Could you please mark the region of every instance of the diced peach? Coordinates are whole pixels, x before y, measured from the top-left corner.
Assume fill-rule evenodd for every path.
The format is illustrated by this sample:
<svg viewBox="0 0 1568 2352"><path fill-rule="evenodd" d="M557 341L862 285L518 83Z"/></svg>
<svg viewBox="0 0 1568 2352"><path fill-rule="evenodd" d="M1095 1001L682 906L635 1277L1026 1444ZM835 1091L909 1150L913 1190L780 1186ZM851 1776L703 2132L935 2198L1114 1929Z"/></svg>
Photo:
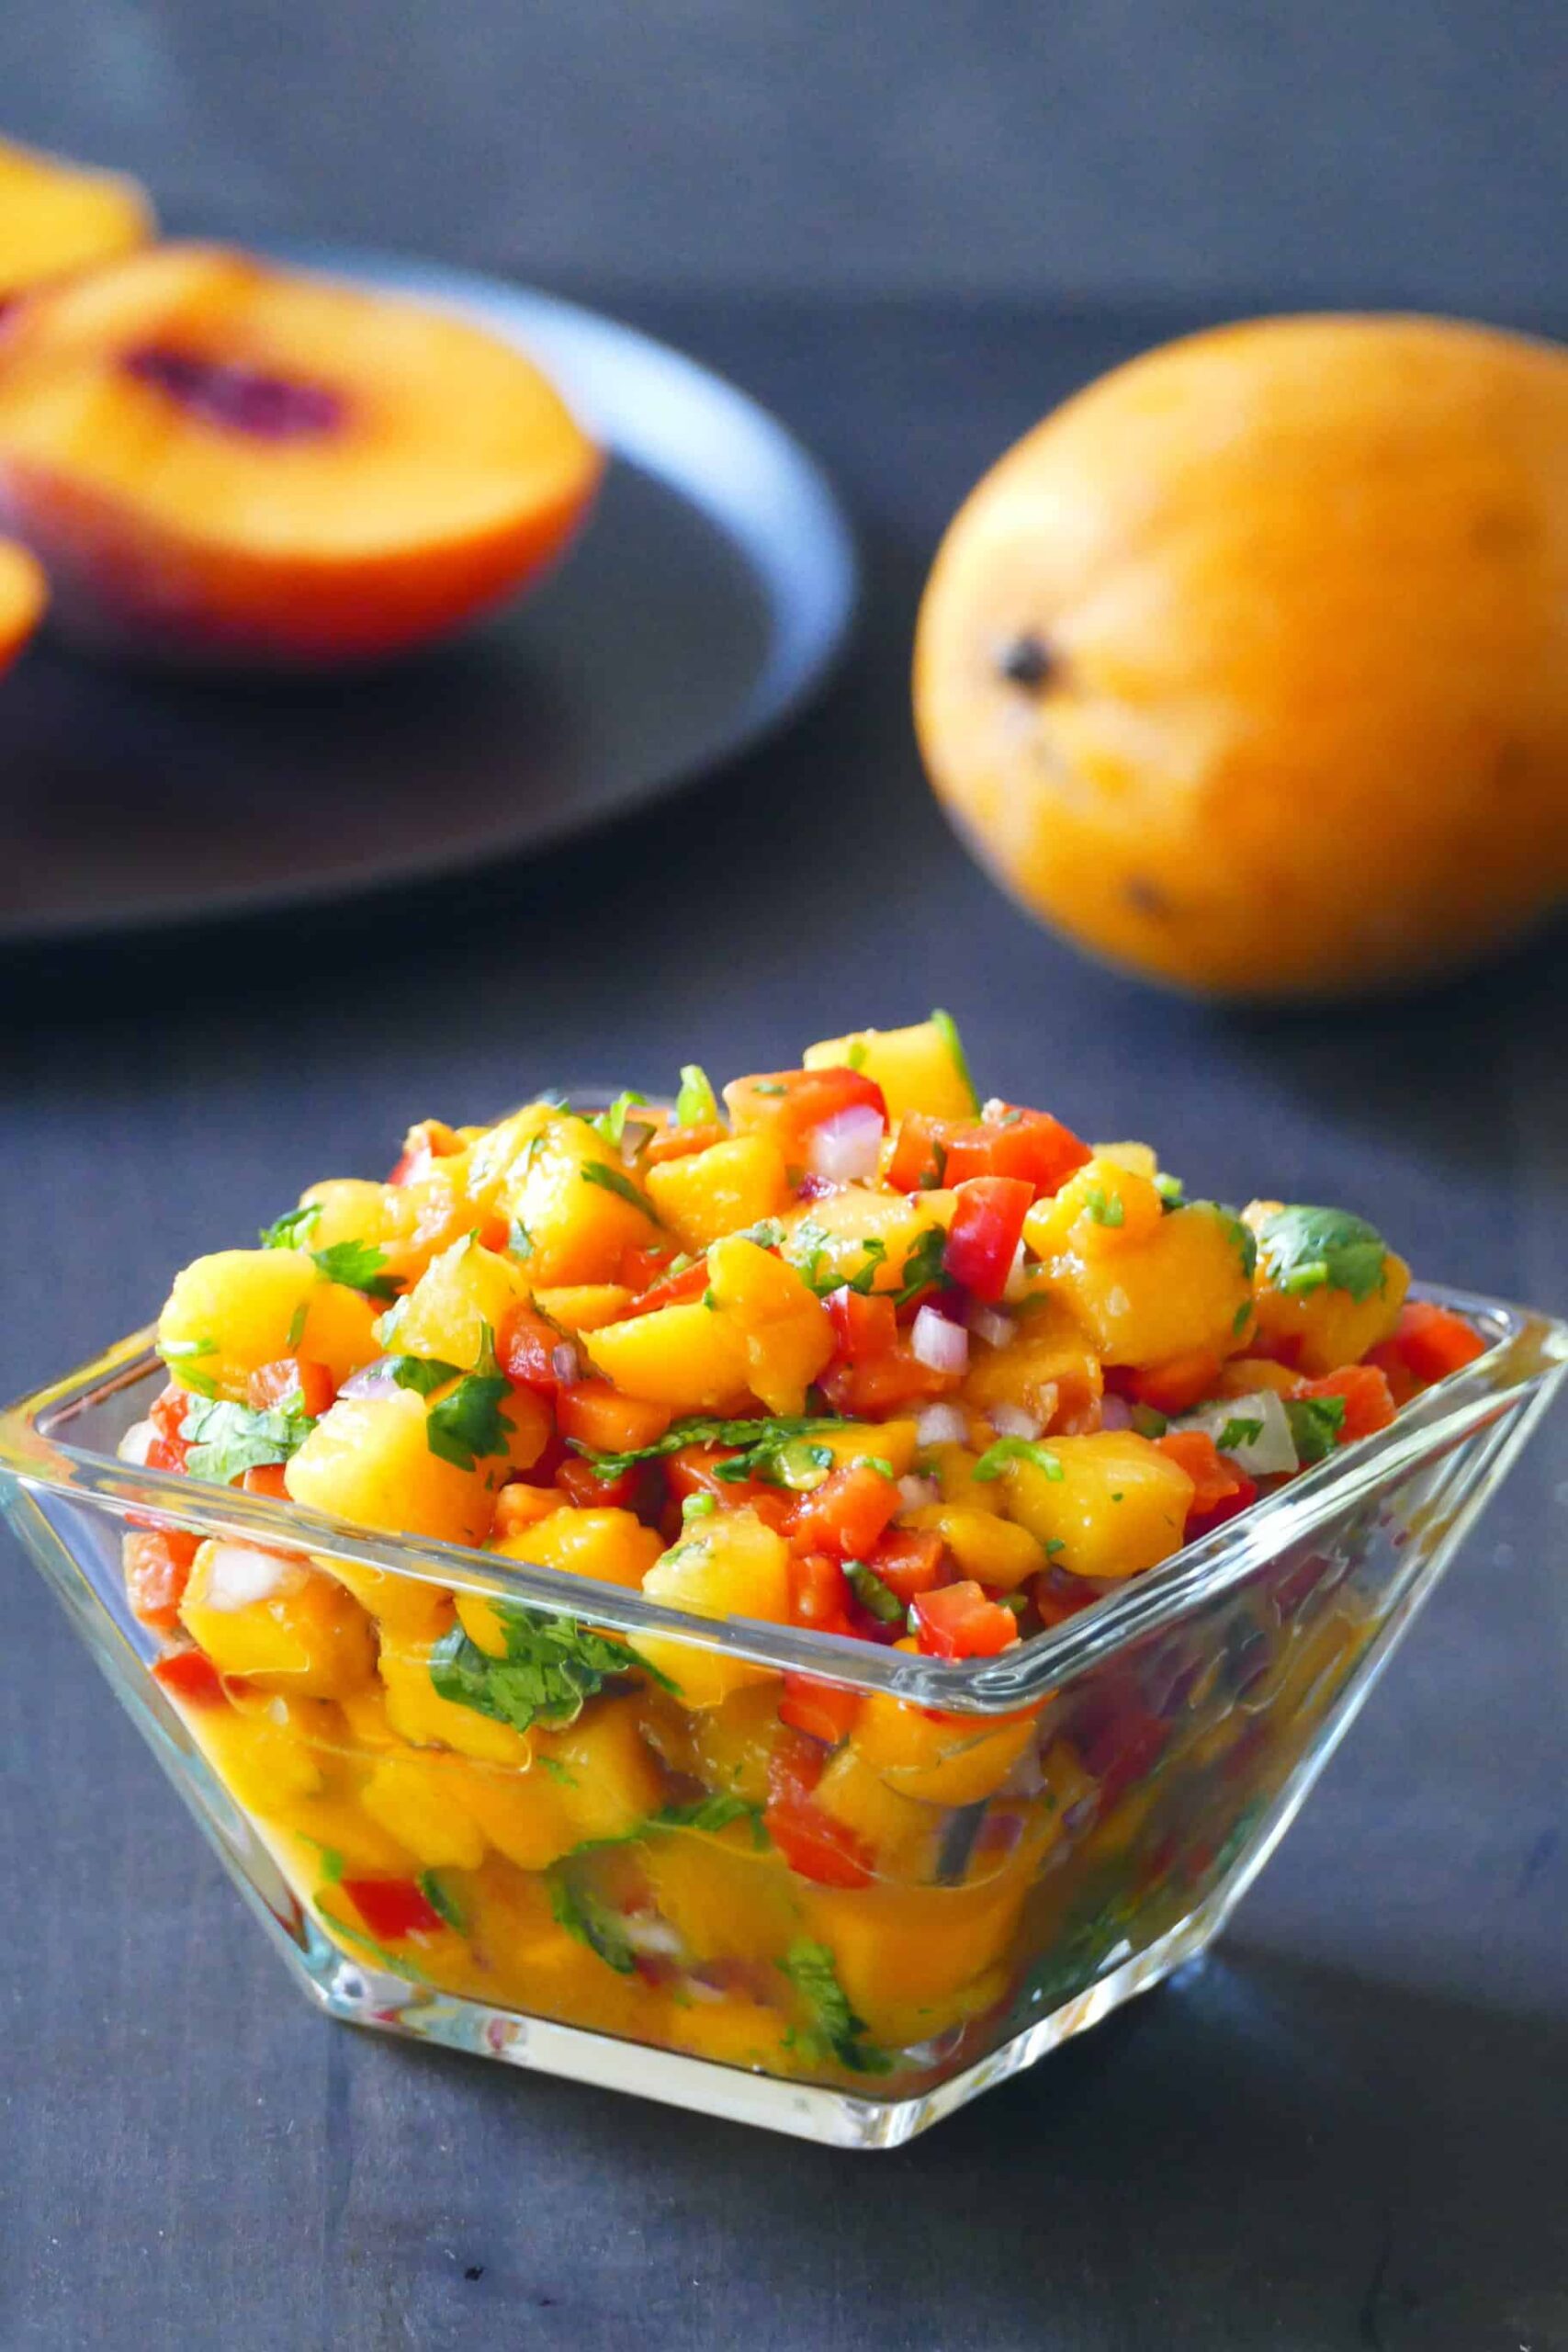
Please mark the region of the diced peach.
<svg viewBox="0 0 1568 2352"><path fill-rule="evenodd" d="M155 233L156 223L150 199L139 183L121 174L87 168L0 140L0 302L11 299L23 289L116 257L145 243Z"/></svg>
<svg viewBox="0 0 1568 2352"><path fill-rule="evenodd" d="M0 503L51 575L62 621L84 638L169 661L312 665L387 655L446 631L523 585L557 555L586 512L602 462L549 381L518 351L474 325L410 302L271 267L235 251L164 244L35 292L7 322L0 405Z"/></svg>

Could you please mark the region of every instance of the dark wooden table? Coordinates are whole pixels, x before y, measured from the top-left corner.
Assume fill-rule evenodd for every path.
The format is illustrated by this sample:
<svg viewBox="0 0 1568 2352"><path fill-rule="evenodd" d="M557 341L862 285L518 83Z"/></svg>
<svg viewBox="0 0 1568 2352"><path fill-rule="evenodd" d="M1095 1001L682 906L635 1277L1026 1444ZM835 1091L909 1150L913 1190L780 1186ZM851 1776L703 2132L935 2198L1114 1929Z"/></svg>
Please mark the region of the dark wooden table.
<svg viewBox="0 0 1568 2352"><path fill-rule="evenodd" d="M1068 2352L1562 2352L1568 2344L1568 1878L1563 1583L1568 1417L1538 1438L1220 1950L1179 1981L898 2155L853 2158L364 2035L320 2020L293 1989L9 1539L0 1713L5 1763L0 2344L16 2352L171 2344L284 2352L468 2346L1025 2348ZM1005 904L955 847L922 788L907 717L908 642L921 573L947 514L984 462L1059 393L1172 322L958 309L715 308L649 301L638 312L781 407L836 468L865 531L871 593L853 659L818 711L767 751L626 829L536 866L356 909L120 949L37 953L2 964L4 1385L20 1391L150 1316L175 1263L248 1235L317 1174L380 1170L412 1114L485 1118L544 1082L608 1074L659 1086L693 1056L723 1072L787 1061L814 1035L948 1004L961 1015L983 1083L1102 1134L1145 1133L1205 1193L1336 1200L1371 1213L1425 1272L1554 1306L1568 1305L1568 1105L1560 933L1484 978L1416 1004L1284 1019L1204 1012L1081 964Z"/></svg>

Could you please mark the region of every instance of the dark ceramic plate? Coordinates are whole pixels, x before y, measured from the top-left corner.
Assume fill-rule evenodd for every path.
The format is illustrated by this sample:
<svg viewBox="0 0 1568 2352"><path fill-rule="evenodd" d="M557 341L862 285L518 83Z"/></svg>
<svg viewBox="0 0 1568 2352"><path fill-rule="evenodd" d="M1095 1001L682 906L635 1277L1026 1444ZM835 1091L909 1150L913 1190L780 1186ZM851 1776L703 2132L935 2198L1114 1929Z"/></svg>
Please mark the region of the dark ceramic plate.
<svg viewBox="0 0 1568 2352"><path fill-rule="evenodd" d="M96 933L322 900L547 847L674 788L758 737L813 691L843 640L856 596L856 561L845 518L820 469L780 424L734 388L647 336L564 301L434 265L305 245L282 258L464 311L538 357L613 455L599 504L580 540L538 592L454 642L389 669L321 683L224 684L93 666L42 640L0 686L5 858L0 859L0 941Z"/></svg>

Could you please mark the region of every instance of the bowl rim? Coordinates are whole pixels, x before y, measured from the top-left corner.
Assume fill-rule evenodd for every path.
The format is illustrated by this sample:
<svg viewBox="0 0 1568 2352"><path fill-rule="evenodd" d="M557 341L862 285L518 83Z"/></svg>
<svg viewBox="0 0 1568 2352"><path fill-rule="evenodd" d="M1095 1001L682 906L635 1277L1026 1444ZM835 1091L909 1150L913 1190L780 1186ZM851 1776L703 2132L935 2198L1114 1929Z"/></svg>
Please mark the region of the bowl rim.
<svg viewBox="0 0 1568 2352"><path fill-rule="evenodd" d="M384 1536L312 1509L126 1463L60 1434L86 1411L164 1372L148 1326L0 1413L0 1489L54 1496L119 1519L297 1552L609 1627L630 1637L656 1634L779 1671L798 1673L951 1712L992 1717L1030 1704L1230 1589L1349 1502L1492 1422L1514 1418L1516 1450L1568 1367L1568 1323L1545 1314L1449 1286L1417 1283L1410 1294L1461 1315L1492 1341L1485 1353L1415 1397L1385 1430L1337 1451L1257 1504L1055 1627L1030 1637L998 1657L947 1662L842 1636L747 1619L713 1620L602 1581L432 1539Z"/></svg>

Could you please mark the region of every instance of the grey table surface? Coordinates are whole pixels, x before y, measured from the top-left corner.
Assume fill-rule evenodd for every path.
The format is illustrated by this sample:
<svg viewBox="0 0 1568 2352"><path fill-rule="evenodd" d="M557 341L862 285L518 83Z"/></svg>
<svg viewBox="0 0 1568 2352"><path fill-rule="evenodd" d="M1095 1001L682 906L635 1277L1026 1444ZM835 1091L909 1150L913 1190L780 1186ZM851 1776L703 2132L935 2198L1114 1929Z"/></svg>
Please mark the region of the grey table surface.
<svg viewBox="0 0 1568 2352"><path fill-rule="evenodd" d="M1562 2352L1568 2344L1568 1844L1564 1844L1568 1416L1540 1432L1221 1947L1172 1985L897 2155L840 2155L328 2024L294 1990L9 1538L0 1678L0 2346L182 2345L380 2352L403 2346L1052 2347L1052 2352ZM1077 960L1001 900L955 847L921 786L907 712L908 638L921 574L945 516L982 464L1053 398L1156 332L1161 321L987 308L706 303L688 298L637 309L781 408L836 469L864 531L870 590L853 656L818 709L760 754L621 830L536 865L355 908L137 945L18 955L0 965L4 1385L18 1392L150 1316L176 1261L247 1234L318 1173L379 1170L412 1114L480 1117L556 1079L665 1082L682 1057L725 1070L779 1064L818 1034L953 1007L986 1083L1101 1133L1147 1133L1205 1193L1336 1199L1374 1214L1425 1272L1561 1308L1568 1302L1568 1060L1562 1053L1561 932L1485 977L1416 1003L1284 1018L1215 1012L1147 992Z"/></svg>

